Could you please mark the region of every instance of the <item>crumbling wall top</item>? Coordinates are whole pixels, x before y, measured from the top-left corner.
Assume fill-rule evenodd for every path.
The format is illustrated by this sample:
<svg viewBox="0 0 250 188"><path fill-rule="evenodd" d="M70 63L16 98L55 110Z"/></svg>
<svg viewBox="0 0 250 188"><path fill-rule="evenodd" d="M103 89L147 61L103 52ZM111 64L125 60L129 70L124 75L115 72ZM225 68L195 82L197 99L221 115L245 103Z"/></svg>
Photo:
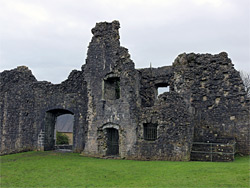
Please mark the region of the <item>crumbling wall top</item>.
<svg viewBox="0 0 250 188"><path fill-rule="evenodd" d="M11 70L7 70L0 73L0 86L4 91L4 88L8 89L13 84L23 84L35 82L37 81L35 77L32 73L30 69L28 67L24 66L20 66L16 68Z"/></svg>
<svg viewBox="0 0 250 188"><path fill-rule="evenodd" d="M119 34L118 29L120 28L120 24L119 21L116 21L116 20L110 23L106 22L103 22L97 23L95 27L91 30L93 35L96 37L105 36L109 35L108 36L112 35L115 36L119 36Z"/></svg>
<svg viewBox="0 0 250 188"><path fill-rule="evenodd" d="M230 65L233 67L234 66L230 58L228 58L228 54L225 52L221 52L218 54L213 55L208 53L204 54L188 53L183 53L177 56L178 57L174 60L173 65L175 67L188 65L189 66L201 65L205 65L208 63L212 63L217 62L217 64Z"/></svg>

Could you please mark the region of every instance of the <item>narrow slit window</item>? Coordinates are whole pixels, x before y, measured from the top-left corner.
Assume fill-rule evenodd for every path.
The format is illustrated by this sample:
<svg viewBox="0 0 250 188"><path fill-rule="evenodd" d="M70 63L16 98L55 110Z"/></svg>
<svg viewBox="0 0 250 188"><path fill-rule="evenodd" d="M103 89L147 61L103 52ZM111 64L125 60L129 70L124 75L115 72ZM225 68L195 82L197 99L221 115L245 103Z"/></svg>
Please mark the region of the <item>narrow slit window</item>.
<svg viewBox="0 0 250 188"><path fill-rule="evenodd" d="M144 139L146 140L153 141L157 139L157 124L148 123L143 125L144 129Z"/></svg>

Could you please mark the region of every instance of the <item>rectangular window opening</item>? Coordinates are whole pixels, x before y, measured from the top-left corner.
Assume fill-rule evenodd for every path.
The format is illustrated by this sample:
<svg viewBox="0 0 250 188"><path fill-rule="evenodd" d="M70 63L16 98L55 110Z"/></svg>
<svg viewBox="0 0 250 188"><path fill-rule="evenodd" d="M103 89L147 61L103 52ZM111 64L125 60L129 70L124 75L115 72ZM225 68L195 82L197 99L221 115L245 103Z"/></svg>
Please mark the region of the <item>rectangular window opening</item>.
<svg viewBox="0 0 250 188"><path fill-rule="evenodd" d="M171 90L171 89L169 85L169 83L159 83L155 85L156 91L156 96L158 99L159 95L160 95L164 93L172 91Z"/></svg>
<svg viewBox="0 0 250 188"><path fill-rule="evenodd" d="M118 77L111 77L104 80L104 98L107 99L112 100L119 99L120 97L120 78Z"/></svg>
<svg viewBox="0 0 250 188"><path fill-rule="evenodd" d="M157 90L157 96L158 96L166 92L170 92L170 90L169 86L165 87L158 87Z"/></svg>
<svg viewBox="0 0 250 188"><path fill-rule="evenodd" d="M146 140L153 141L157 139L157 124L147 123L145 124L143 124L144 135L144 139Z"/></svg>

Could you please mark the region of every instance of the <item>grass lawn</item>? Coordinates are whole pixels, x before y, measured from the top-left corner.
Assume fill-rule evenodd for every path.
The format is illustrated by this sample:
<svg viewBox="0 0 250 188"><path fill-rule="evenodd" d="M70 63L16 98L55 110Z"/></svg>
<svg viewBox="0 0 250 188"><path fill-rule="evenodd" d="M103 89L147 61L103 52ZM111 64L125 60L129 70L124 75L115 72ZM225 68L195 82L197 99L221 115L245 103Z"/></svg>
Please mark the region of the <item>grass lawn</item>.
<svg viewBox="0 0 250 188"><path fill-rule="evenodd" d="M0 187L175 187L228 187L245 187L249 188L249 157L239 157L233 162L181 162L159 161L142 161L122 160L100 159L84 157L74 153L60 153L51 151L49 152L30 152L8 155L0 157L1 163L1 169L0 174L1 182Z"/></svg>

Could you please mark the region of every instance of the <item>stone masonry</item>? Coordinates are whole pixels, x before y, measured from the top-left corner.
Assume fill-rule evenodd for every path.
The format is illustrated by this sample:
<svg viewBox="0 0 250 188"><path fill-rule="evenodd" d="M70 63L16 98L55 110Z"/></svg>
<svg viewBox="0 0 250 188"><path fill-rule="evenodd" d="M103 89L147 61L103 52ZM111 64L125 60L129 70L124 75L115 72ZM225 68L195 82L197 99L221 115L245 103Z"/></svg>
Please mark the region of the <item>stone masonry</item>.
<svg viewBox="0 0 250 188"><path fill-rule="evenodd" d="M231 61L225 51L215 55L205 54L183 53L176 58L171 66L155 68L136 69L127 49L120 46L119 31L120 25L117 20L111 23L103 22L97 24L92 30L93 36L89 45L86 62L79 71L73 70L67 79L60 84L54 84L37 81L30 70L26 66L21 66L16 69L0 72L0 155L32 150L53 150L55 146L54 134L56 117L65 114L74 114L73 137L73 152L80 152L84 155L98 157L117 157L126 159L187 161L198 156L192 153L196 143L227 143L236 142L236 152L250 155L249 128L250 124L249 115L249 102L239 72L235 70ZM169 86L169 91L159 95L158 88L165 88ZM206 156L200 156L201 160L205 160ZM233 152L225 146L216 148L224 148ZM228 160L227 156L218 158ZM206 150L205 144L202 148Z"/></svg>

